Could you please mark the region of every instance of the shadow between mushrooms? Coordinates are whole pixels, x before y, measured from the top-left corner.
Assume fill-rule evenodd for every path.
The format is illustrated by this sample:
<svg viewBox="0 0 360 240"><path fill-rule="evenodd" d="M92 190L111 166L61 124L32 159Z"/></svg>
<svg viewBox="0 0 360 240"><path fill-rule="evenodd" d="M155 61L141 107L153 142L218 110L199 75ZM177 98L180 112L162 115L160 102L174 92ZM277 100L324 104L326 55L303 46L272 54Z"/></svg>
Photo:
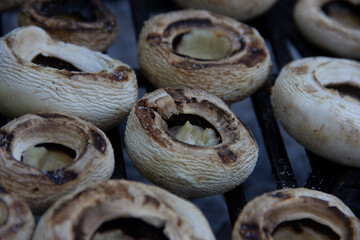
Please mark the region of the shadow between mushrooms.
<svg viewBox="0 0 360 240"><path fill-rule="evenodd" d="M360 2L356 0L343 0L339 1L327 0L299 0L295 6L294 15L295 21L300 31L307 40L319 47L339 57L353 58L360 59Z"/></svg>
<svg viewBox="0 0 360 240"><path fill-rule="evenodd" d="M252 239L267 240L312 239L335 240L356 240L360 238L360 234L358 220L348 207L337 197L318 191L302 188L296 188L294 189L284 189L264 194L250 201L243 209L234 225L232 236L232 240L248 240Z"/></svg>
<svg viewBox="0 0 360 240"><path fill-rule="evenodd" d="M87 47L87 48L98 51L105 51L115 40L119 30L119 26L113 13L103 4L101 0L29 0L24 3L20 9L18 17L19 26L24 26L33 25L38 26L45 30L52 38L65 42Z"/></svg>
<svg viewBox="0 0 360 240"><path fill-rule="evenodd" d="M136 103L128 118L125 134L126 149L135 167L150 181L174 193L187 198L209 196L227 192L242 183L252 172L258 158L258 147L250 131L220 98L200 90L180 89L159 89L146 95ZM194 129L202 128L204 134L200 134L205 140L214 137L215 141L210 145L195 144L197 138L203 138L194 135L195 142L188 142L183 138L175 138L176 134L171 134L172 127L184 128L178 135L194 134ZM187 126L181 126L188 120L192 125L200 125L195 127Z"/></svg>
<svg viewBox="0 0 360 240"><path fill-rule="evenodd" d="M169 239L173 240L178 239L193 239L214 240L215 238L206 219L199 209L193 204L170 193L158 187L136 182L125 180L108 180L97 185L93 185L82 188L63 198L58 201L44 214L39 223L34 234L34 239L103 239L107 236L111 239L143 239Z"/></svg>
<svg viewBox="0 0 360 240"><path fill-rule="evenodd" d="M73 116L57 113L38 113L36 114L28 114L13 120L0 129L0 185L7 191L27 203L35 214L40 214L60 197L72 191L79 186L108 179L110 178L114 168L114 155L112 146L103 132L91 124ZM76 154L69 162L64 156L68 153L63 149L69 149ZM53 146L53 148L46 148L46 146Z"/></svg>
<svg viewBox="0 0 360 240"><path fill-rule="evenodd" d="M218 96L228 103L238 101L250 95L263 85L270 73L272 65L269 52L265 45L264 41L256 29L227 17L219 15L203 10L184 10L155 15L146 22L141 31L138 44L138 54L140 66L143 73L155 87L160 88L168 87L177 88L201 89Z"/></svg>
<svg viewBox="0 0 360 240"><path fill-rule="evenodd" d="M120 61L99 52L92 51L86 48L58 41L52 39L40 27L30 26L15 29L0 39L0 112L8 118L18 117L27 113L57 111L75 115L91 122L101 129L108 129L115 126L126 117L137 98L138 91L136 76L133 70L127 65Z"/></svg>

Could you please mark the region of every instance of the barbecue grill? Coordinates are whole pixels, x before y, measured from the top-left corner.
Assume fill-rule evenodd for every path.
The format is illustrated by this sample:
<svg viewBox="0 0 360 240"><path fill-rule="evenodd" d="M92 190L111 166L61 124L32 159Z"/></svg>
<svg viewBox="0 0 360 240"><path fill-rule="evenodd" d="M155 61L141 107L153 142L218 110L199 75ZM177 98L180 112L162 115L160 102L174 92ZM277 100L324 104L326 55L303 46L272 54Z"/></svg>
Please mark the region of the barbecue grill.
<svg viewBox="0 0 360 240"><path fill-rule="evenodd" d="M233 112L240 113L239 117L244 120L250 114L255 114L257 122L246 122L251 128L260 147L260 158L254 172L247 181L219 198L226 202L230 222L234 223L245 204L254 197L267 191L284 188L304 187L318 190L335 195L347 204L358 217L360 217L360 169L343 166L329 161L318 156L296 144L282 129L275 117L271 102L270 89L282 67L292 60L297 58L315 56L330 56L329 54L318 49L308 43L300 34L296 28L292 14L296 0L279 0L271 9L263 15L246 23L251 26L257 28L266 41L267 45L271 52L274 66L272 74L265 85L250 97L241 102L232 105ZM144 23L151 15L178 9L171 1L159 0L130 0L132 19L137 37ZM133 178L129 172L131 165L125 150L123 139L126 120L115 128L106 132L114 147L116 161L115 170L112 178ZM153 91L154 87L148 82L139 69L136 69L140 93ZM224 233L219 231L214 233L218 239L225 239L225 236L230 236L230 232ZM0 126L4 125L7 121L6 117L0 116ZM207 209L212 206L200 206L203 211L207 216ZM2 18L3 22L1 26L7 24L6 19ZM120 29L120 34L125 34L124 29ZM289 143L296 146L290 148ZM261 132L257 133L258 125ZM212 205L209 199L207 205ZM270 182L266 177L270 175ZM198 205L200 200L195 200ZM231 231L230 227L225 230ZM300 157L295 155L299 153Z"/></svg>

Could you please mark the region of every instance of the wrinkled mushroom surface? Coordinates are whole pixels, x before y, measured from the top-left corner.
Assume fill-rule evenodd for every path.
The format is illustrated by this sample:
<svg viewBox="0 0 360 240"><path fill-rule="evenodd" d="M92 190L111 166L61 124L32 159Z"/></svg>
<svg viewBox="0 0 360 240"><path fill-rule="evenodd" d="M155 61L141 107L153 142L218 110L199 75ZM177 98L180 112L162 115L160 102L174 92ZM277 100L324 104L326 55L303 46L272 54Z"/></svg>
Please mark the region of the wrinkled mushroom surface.
<svg viewBox="0 0 360 240"><path fill-rule="evenodd" d="M109 180L99 184L82 188L56 202L43 216L38 224L34 235L34 239L104 239L105 236L127 236L123 239L205 239L215 239L215 238L206 219L199 209L191 203L155 186L145 184L126 180ZM146 229L151 231L146 233Z"/></svg>
<svg viewBox="0 0 360 240"><path fill-rule="evenodd" d="M302 188L297 188L293 189L284 189L264 194L250 201L243 209L234 225L232 237L233 240L248 240L252 239L265 240L283 240L296 239L303 240L307 239L336 240L344 239L351 240L356 240L360 238L360 230L358 220L348 207L337 197L318 191Z"/></svg>
<svg viewBox="0 0 360 240"><path fill-rule="evenodd" d="M146 95L136 103L129 116L126 127L125 138L126 149L132 162L142 175L154 183L172 192L184 197L201 197L223 193L234 188L244 181L252 172L258 158L258 147L250 131L220 98L200 90L180 89L159 89ZM196 125L204 129L212 129L217 137L217 143L203 146L188 142L181 138L177 139L171 132L172 128L182 127L188 120L192 125Z"/></svg>
<svg viewBox="0 0 360 240"><path fill-rule="evenodd" d="M0 180L1 186L7 191L26 202L36 215L41 213L60 197L74 190L76 187L98 181L105 180L110 178L114 168L114 155L112 146L105 134L93 125L78 118L73 116L57 113L39 113L35 114L28 114L13 120L0 129ZM23 153L28 149L39 144L46 145L57 144L72 150L75 154L74 159L66 165L61 165L60 168L53 168L50 170L42 169L40 164L36 163L30 165L24 162L24 158ZM57 165L57 159L45 159L45 161L52 161ZM32 162L39 162L35 153Z"/></svg>
<svg viewBox="0 0 360 240"><path fill-rule="evenodd" d="M322 57L316 57L314 58L306 58L294 61L285 66L281 71L272 90L273 101L275 113L286 130L291 136L306 148L315 153L328 159L344 165L360 167L360 97L359 93L360 81L360 65L357 61Z"/></svg>
<svg viewBox="0 0 360 240"><path fill-rule="evenodd" d="M160 88L164 87L181 88L201 89L218 96L228 103L240 100L250 95L263 85L270 73L272 65L270 56L263 39L256 29L227 17L211 13L204 10L181 10L157 15L149 19L145 24L139 36L138 51L139 62L142 71L147 78L155 87Z"/></svg>
<svg viewBox="0 0 360 240"><path fill-rule="evenodd" d="M215 0L217 1L211 0L173 0L176 4L183 8L188 8L203 9L225 15L241 21L246 21L254 18L262 14L271 8L275 4L277 0L254 0L250 1L246 0Z"/></svg>
<svg viewBox="0 0 360 240"><path fill-rule="evenodd" d="M91 122L102 129L108 129L113 127L126 117L137 98L137 84L135 72L127 65L106 55L82 47L53 40L40 27L30 26L15 29L0 40L0 112L8 118L18 117L27 113L55 111L75 115Z"/></svg>
<svg viewBox="0 0 360 240"><path fill-rule="evenodd" d="M343 0L339 1L325 0L298 0L294 12L294 17L298 28L305 38L317 46L322 48L336 56L343 57L360 59L360 2L356 0Z"/></svg>
<svg viewBox="0 0 360 240"><path fill-rule="evenodd" d="M105 51L115 40L119 30L119 26L113 13L103 4L101 0L64 0L60 1L50 0L29 0L24 3L20 9L18 19L20 26L35 25L40 27L46 31L52 38L62 41L86 47L98 51Z"/></svg>
<svg viewBox="0 0 360 240"><path fill-rule="evenodd" d="M5 191L0 187L0 239L7 240L19 239L24 240L28 240L32 239L32 235L35 227L35 223L34 218L31 211L25 203L17 199L13 196Z"/></svg>

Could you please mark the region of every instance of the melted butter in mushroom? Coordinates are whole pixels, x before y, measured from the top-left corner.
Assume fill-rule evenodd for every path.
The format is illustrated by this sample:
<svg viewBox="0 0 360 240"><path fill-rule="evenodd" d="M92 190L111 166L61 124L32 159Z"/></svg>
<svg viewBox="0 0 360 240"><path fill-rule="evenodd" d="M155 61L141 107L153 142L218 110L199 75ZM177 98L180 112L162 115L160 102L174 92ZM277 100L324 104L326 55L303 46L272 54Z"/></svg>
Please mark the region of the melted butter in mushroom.
<svg viewBox="0 0 360 240"><path fill-rule="evenodd" d="M199 146L213 146L218 144L219 143L218 139L214 130L210 128L202 129L204 128L194 125L193 125L188 121L187 121L184 126L177 128L170 129L169 132L174 138L182 142L184 142L188 144Z"/></svg>
<svg viewBox="0 0 360 240"><path fill-rule="evenodd" d="M179 43L175 48L175 51L179 54L188 56L193 58L206 60L219 59L226 57L229 53L231 49L231 42L225 37L215 33L214 31L208 30L204 30L196 29L198 30L193 30L183 35Z"/></svg>
<svg viewBox="0 0 360 240"><path fill-rule="evenodd" d="M337 21L342 24L352 28L360 28L360 7L351 5L350 3L342 2L334 1L336 2L330 2L326 4L322 7L322 10L331 18Z"/></svg>
<svg viewBox="0 0 360 240"><path fill-rule="evenodd" d="M34 167L38 169L47 171L51 171L63 168L71 164L74 158L67 153L59 150L53 149L48 149L43 146L32 146L23 152L22 157L22 162L30 166Z"/></svg>

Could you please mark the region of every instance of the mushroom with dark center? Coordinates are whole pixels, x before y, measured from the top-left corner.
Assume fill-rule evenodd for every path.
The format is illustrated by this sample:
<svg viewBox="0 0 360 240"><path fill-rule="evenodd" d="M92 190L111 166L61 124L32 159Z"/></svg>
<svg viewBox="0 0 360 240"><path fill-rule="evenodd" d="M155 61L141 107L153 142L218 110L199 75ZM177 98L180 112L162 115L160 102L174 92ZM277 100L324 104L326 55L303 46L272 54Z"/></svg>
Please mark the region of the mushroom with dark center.
<svg viewBox="0 0 360 240"><path fill-rule="evenodd" d="M46 56L43 54L39 54L30 62L32 62L40 66L46 67L46 66L54 68L61 70L65 69L65 70L77 72L81 72L83 71L79 69L74 66L70 63L68 62L55 57L50 56Z"/></svg>
<svg viewBox="0 0 360 240"><path fill-rule="evenodd" d="M321 7L321 8L329 17L334 19L342 24L343 24L350 27L359 29L360 27L360 6L351 4L350 2L342 1L335 1L333 2L328 2Z"/></svg>

